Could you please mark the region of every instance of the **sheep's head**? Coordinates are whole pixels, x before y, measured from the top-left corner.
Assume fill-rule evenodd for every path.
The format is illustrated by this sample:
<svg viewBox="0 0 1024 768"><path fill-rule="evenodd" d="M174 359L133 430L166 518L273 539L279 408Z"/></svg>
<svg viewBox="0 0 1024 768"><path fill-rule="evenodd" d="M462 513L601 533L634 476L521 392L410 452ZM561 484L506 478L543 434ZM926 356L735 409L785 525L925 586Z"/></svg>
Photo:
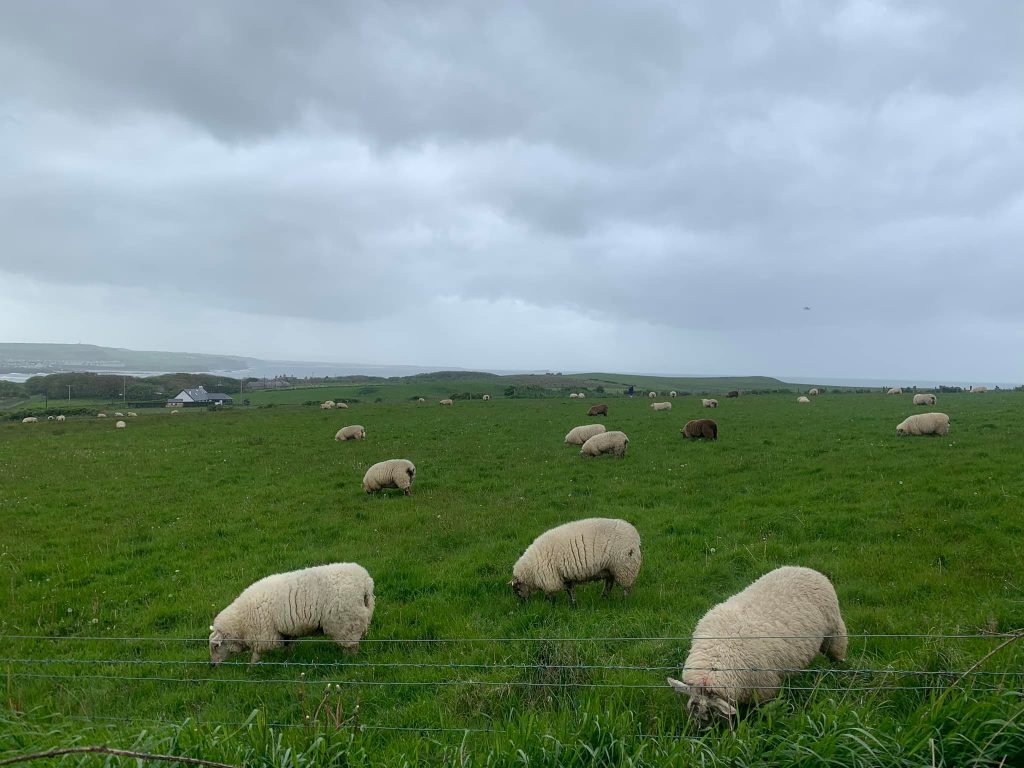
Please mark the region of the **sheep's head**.
<svg viewBox="0 0 1024 768"><path fill-rule="evenodd" d="M702 726L708 726L715 716L720 716L729 719L737 713L736 707L705 688L689 685L681 681L667 677L667 681L674 691L680 694L688 696L687 707L688 714Z"/></svg>
<svg viewBox="0 0 1024 768"><path fill-rule="evenodd" d="M509 585L516 596L521 600L526 600L533 591L529 585L515 576L509 583Z"/></svg>
<svg viewBox="0 0 1024 768"><path fill-rule="evenodd" d="M241 640L225 636L222 631L215 629L211 624L211 632L209 637L210 665L214 666L223 662L232 654L246 650L246 645Z"/></svg>
<svg viewBox="0 0 1024 768"><path fill-rule="evenodd" d="M908 434L907 430L903 423L897 426L896 431L897 436L904 436Z"/></svg>

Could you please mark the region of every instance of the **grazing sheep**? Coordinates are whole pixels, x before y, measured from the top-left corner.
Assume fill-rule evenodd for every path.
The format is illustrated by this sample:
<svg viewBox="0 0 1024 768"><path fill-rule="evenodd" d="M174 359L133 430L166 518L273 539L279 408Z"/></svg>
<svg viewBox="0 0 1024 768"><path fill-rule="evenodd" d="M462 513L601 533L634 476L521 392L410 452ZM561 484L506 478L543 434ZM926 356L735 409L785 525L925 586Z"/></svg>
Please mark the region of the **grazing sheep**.
<svg viewBox="0 0 1024 768"><path fill-rule="evenodd" d="M342 401L337 401L335 404L335 408L340 409L349 409L349 405L346 403Z"/></svg>
<svg viewBox="0 0 1024 768"><path fill-rule="evenodd" d="M66 417L62 414L55 417L57 422L62 422L66 421Z"/></svg>
<svg viewBox="0 0 1024 768"><path fill-rule="evenodd" d="M919 436L932 434L939 435L947 435L949 431L949 416L944 413L932 412L912 415L899 424L896 429L897 436Z"/></svg>
<svg viewBox="0 0 1024 768"><path fill-rule="evenodd" d="M741 395L739 390L732 390L728 392L727 391L726 398L737 398Z"/></svg>
<svg viewBox="0 0 1024 768"><path fill-rule="evenodd" d="M970 393L974 394L978 394L987 392L987 386L981 385L971 386Z"/></svg>
<svg viewBox="0 0 1024 768"><path fill-rule="evenodd" d="M513 578L509 584L513 591L521 600L526 600L533 591L542 591L552 603L556 594L564 588L571 606L576 607L574 589L576 584L604 580L605 586L601 597L607 597L614 585L618 584L627 596L635 581L642 562L639 534L633 525L622 519L591 518L564 524L547 531L536 538L513 566Z"/></svg>
<svg viewBox="0 0 1024 768"><path fill-rule="evenodd" d="M604 415L608 416L608 404L596 404L590 407L587 414L589 416Z"/></svg>
<svg viewBox="0 0 1024 768"><path fill-rule="evenodd" d="M693 439L702 438L717 440L718 430L716 422L710 419L689 420L681 431L684 437Z"/></svg>
<svg viewBox="0 0 1024 768"><path fill-rule="evenodd" d="M107 418L107 414L103 413L97 413L97 418Z"/></svg>
<svg viewBox="0 0 1024 768"><path fill-rule="evenodd" d="M902 388L898 387L892 387L894 388L889 388L886 394L891 395L902 395Z"/></svg>
<svg viewBox="0 0 1024 768"><path fill-rule="evenodd" d="M52 421L54 420L54 416L53 415L49 415L46 417L47 421Z"/></svg>
<svg viewBox="0 0 1024 768"><path fill-rule="evenodd" d="M482 396L482 400L485 401L489 401L491 398L489 394L485 394Z"/></svg>
<svg viewBox="0 0 1024 768"><path fill-rule="evenodd" d="M921 393L913 395L913 405L936 405L936 395L929 393Z"/></svg>
<svg viewBox="0 0 1024 768"><path fill-rule="evenodd" d="M565 444L583 445L587 440L595 435L606 432L606 427L602 424L589 424L575 427L566 434L564 441Z"/></svg>
<svg viewBox="0 0 1024 768"><path fill-rule="evenodd" d="M699 722L706 723L715 712L728 717L736 714L735 704L766 701L775 697L786 673L804 668L820 652L837 661L845 659L848 640L835 589L826 576L809 568L786 566L767 573L742 591L709 610L696 626L689 654L684 665L682 681L668 678L668 683L677 692L688 696L687 709Z"/></svg>
<svg viewBox="0 0 1024 768"><path fill-rule="evenodd" d="M178 414L178 409L177 411L176 409L171 411L171 415L175 415Z"/></svg>
<svg viewBox="0 0 1024 768"><path fill-rule="evenodd" d="M124 416L124 414L120 412L115 412L114 416L123 418Z"/></svg>
<svg viewBox="0 0 1024 768"><path fill-rule="evenodd" d="M676 398L677 396L677 392L674 390L669 392L669 397L672 398Z"/></svg>
<svg viewBox="0 0 1024 768"><path fill-rule="evenodd" d="M718 408L718 401L715 399L702 399L702 407L707 408Z"/></svg>
<svg viewBox="0 0 1024 768"><path fill-rule="evenodd" d="M128 412L127 415L129 417L136 417L139 415L135 412Z"/></svg>
<svg viewBox="0 0 1024 768"><path fill-rule="evenodd" d="M331 409L335 409L335 402L330 400L323 402L319 407L324 410Z"/></svg>
<svg viewBox="0 0 1024 768"><path fill-rule="evenodd" d="M26 417L22 419L22 424L38 423L38 418L33 416L29 416L31 417Z"/></svg>
<svg viewBox="0 0 1024 768"><path fill-rule="evenodd" d="M578 399L579 395L578 394L574 392L569 394L569 398L572 399Z"/></svg>
<svg viewBox="0 0 1024 768"><path fill-rule="evenodd" d="M808 393L809 396L817 396L820 394L818 388L811 388Z"/></svg>
<svg viewBox="0 0 1024 768"><path fill-rule="evenodd" d="M366 435L365 428L361 425L349 425L338 430L335 436L335 441L341 441L365 439Z"/></svg>
<svg viewBox="0 0 1024 768"><path fill-rule="evenodd" d="M586 397L585 393L580 392L580 393L577 394L578 399L585 399Z"/></svg>
<svg viewBox="0 0 1024 768"><path fill-rule="evenodd" d="M416 469L412 462L405 459L391 459L376 463L368 469L363 478L362 487L367 494L386 488L398 488L407 496L411 495L411 485L415 478Z"/></svg>
<svg viewBox="0 0 1024 768"><path fill-rule="evenodd" d="M672 411L672 403L665 401L667 402L659 402L651 403L650 407L656 411Z"/></svg>
<svg viewBox="0 0 1024 768"><path fill-rule="evenodd" d="M580 456L597 456L608 453L613 454L619 458L623 457L629 442L628 438L622 431L606 431L593 436L586 440L583 444L580 452Z"/></svg>
<svg viewBox="0 0 1024 768"><path fill-rule="evenodd" d="M800 396L796 399L798 403L810 403L810 399L808 397L804 396Z"/></svg>
<svg viewBox="0 0 1024 768"><path fill-rule="evenodd" d="M210 628L209 645L211 666L225 661L231 654L252 649L251 663L258 662L261 653L281 647L287 639L315 634L321 631L349 652L358 652L359 640L365 635L373 615L375 605L373 580L362 566L354 563L332 563L324 565L268 576L250 585L227 607L217 615Z"/></svg>
<svg viewBox="0 0 1024 768"><path fill-rule="evenodd" d="M418 399L417 397L417 402L423 403L426 402L425 398L419 397Z"/></svg>
<svg viewBox="0 0 1024 768"><path fill-rule="evenodd" d="M657 395L657 393L653 391L651 391L650 393L649 391L648 397L651 399L655 398Z"/></svg>
<svg viewBox="0 0 1024 768"><path fill-rule="evenodd" d="M443 399L439 401L439 404L443 406L452 406L453 404L453 400L451 399Z"/></svg>
<svg viewBox="0 0 1024 768"><path fill-rule="evenodd" d="M120 420L116 422L115 427L117 429L122 429L126 428L126 422Z"/></svg>

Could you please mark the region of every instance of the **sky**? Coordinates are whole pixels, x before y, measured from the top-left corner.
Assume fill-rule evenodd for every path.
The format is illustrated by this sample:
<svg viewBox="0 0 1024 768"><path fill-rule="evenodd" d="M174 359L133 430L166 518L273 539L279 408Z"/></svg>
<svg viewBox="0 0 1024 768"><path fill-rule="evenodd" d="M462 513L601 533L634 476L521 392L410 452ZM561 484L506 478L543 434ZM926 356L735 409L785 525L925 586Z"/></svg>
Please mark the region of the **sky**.
<svg viewBox="0 0 1024 768"><path fill-rule="evenodd" d="M0 305L0 341L86 343L139 349L220 353L269 358L473 368L1024 382L1024 4L1001 0L610 2L452 2L154 3L66 2L8 4L0 30Z"/></svg>

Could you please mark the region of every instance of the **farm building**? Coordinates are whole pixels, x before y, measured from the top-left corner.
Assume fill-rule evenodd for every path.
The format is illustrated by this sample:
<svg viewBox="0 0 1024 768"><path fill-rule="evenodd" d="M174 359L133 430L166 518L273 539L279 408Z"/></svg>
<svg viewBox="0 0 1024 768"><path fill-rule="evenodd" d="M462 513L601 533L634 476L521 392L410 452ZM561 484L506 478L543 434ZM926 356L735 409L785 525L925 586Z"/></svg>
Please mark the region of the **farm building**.
<svg viewBox="0 0 1024 768"><path fill-rule="evenodd" d="M233 403L233 398L227 394L207 392L203 386L199 386L198 388L182 390L177 396L167 401L166 407L170 407L210 405L221 405Z"/></svg>

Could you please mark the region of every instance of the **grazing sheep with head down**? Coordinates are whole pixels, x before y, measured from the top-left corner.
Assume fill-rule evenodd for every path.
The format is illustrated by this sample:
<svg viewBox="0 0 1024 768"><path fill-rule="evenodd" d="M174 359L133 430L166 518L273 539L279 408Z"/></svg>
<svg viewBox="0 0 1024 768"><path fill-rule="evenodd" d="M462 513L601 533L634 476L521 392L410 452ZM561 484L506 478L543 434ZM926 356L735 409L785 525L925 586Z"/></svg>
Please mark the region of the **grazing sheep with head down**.
<svg viewBox="0 0 1024 768"><path fill-rule="evenodd" d="M393 459L380 462L370 467L365 474L362 483L362 487L367 494L386 488L398 488L407 496L411 495L411 485L415 479L416 469L412 462L405 459Z"/></svg>
<svg viewBox="0 0 1024 768"><path fill-rule="evenodd" d="M47 421L52 421L54 420L54 416L52 415L48 415L47 417Z"/></svg>
<svg viewBox="0 0 1024 768"><path fill-rule="evenodd" d="M702 407L707 408L718 408L718 401L715 399L702 399Z"/></svg>
<svg viewBox="0 0 1024 768"><path fill-rule="evenodd" d="M489 401L491 398L489 394L485 394L482 396L482 400L485 401Z"/></svg>
<svg viewBox="0 0 1024 768"><path fill-rule="evenodd" d="M649 392L648 396L650 399L654 399L657 395L657 393L653 391Z"/></svg>
<svg viewBox="0 0 1024 768"><path fill-rule="evenodd" d="M650 407L655 411L672 411L672 406L671 402L665 402L659 402L651 403Z"/></svg>
<svg viewBox="0 0 1024 768"><path fill-rule="evenodd" d="M578 399L584 399L586 398L586 394L582 392L578 393L577 394Z"/></svg>
<svg viewBox="0 0 1024 768"><path fill-rule="evenodd" d="M608 405L603 403L601 404L596 404L590 407L587 414L589 416L604 415L608 416Z"/></svg>
<svg viewBox="0 0 1024 768"><path fill-rule="evenodd" d="M565 444L583 445L589 438L606 431L604 424L589 424L575 427L567 433L564 439Z"/></svg>
<svg viewBox="0 0 1024 768"><path fill-rule="evenodd" d="M896 429L897 436L919 436L932 434L939 435L949 435L949 417L946 413L932 412L912 415L899 424Z"/></svg>
<svg viewBox="0 0 1024 768"><path fill-rule="evenodd" d="M900 395L903 393L901 387L894 387L888 389L886 394L891 395Z"/></svg>
<svg viewBox="0 0 1024 768"><path fill-rule="evenodd" d="M514 565L511 588L519 598L525 600L533 591L542 591L553 603L555 594L564 589L572 606L576 605L574 590L575 584L603 580L605 585L602 597L607 597L613 586L618 583L626 596L635 582L642 560L639 535L634 526L622 519L591 518L564 524L549 530L536 538Z"/></svg>
<svg viewBox="0 0 1024 768"><path fill-rule="evenodd" d="M443 406L452 406L453 404L453 400L451 399L443 399L439 401L439 404Z"/></svg>
<svg viewBox="0 0 1024 768"><path fill-rule="evenodd" d="M366 435L365 428L361 425L349 425L338 430L335 436L336 441L358 440L365 439Z"/></svg>
<svg viewBox="0 0 1024 768"><path fill-rule="evenodd" d="M684 437L693 439L702 438L717 440L718 430L716 422L710 419L689 420L681 431Z"/></svg>
<svg viewBox="0 0 1024 768"><path fill-rule="evenodd" d="M139 415L135 412L130 412L131 411L127 412L127 414L128 417L136 417Z"/></svg>
<svg viewBox="0 0 1024 768"><path fill-rule="evenodd" d="M124 429L126 428L126 424L127 423L122 420L120 420L116 422L115 427L117 429Z"/></svg>
<svg viewBox="0 0 1024 768"><path fill-rule="evenodd" d="M913 395L913 405L936 405L936 395L929 393L921 393Z"/></svg>
<svg viewBox="0 0 1024 768"><path fill-rule="evenodd" d="M837 661L845 659L848 640L835 589L826 576L809 568L786 566L769 572L742 591L714 607L698 622L683 671L682 681L668 678L669 685L677 692L688 696L687 709L699 722L706 723L716 713L729 718L736 713L736 704L767 701L775 697L786 673L804 668L820 652Z"/></svg>
<svg viewBox="0 0 1024 768"><path fill-rule="evenodd" d="M606 431L595 435L586 440L581 447L580 455L595 457L604 454L612 454L619 458L624 457L629 441L628 437L622 431Z"/></svg>
<svg viewBox="0 0 1024 768"><path fill-rule="evenodd" d="M324 402L319 407L324 410L330 409L334 409L336 405L334 401L329 400Z"/></svg>
<svg viewBox="0 0 1024 768"><path fill-rule="evenodd" d="M125 415L121 412L115 412L114 416L123 418L124 416Z"/></svg>
<svg viewBox="0 0 1024 768"><path fill-rule="evenodd" d="M808 393L809 396L818 396L819 394L819 389L817 388L811 388Z"/></svg>
<svg viewBox="0 0 1024 768"><path fill-rule="evenodd" d="M978 394L987 392L987 386L981 385L971 386L970 393L974 394Z"/></svg>
<svg viewBox="0 0 1024 768"><path fill-rule="evenodd" d="M800 403L810 403L810 399L807 397L802 395L797 398L797 402Z"/></svg>
<svg viewBox="0 0 1024 768"><path fill-rule="evenodd" d="M579 394L574 392L569 394L569 399L578 399L579 395L577 395Z"/></svg>
<svg viewBox="0 0 1024 768"><path fill-rule="evenodd" d="M107 414L105 413L97 413L97 418L107 418Z"/></svg>
<svg viewBox="0 0 1024 768"><path fill-rule="evenodd" d="M66 419L65 415L61 414L57 415L55 420L58 422L62 422L66 421Z"/></svg>
<svg viewBox="0 0 1024 768"><path fill-rule="evenodd" d="M38 423L38 418L33 416L29 416L31 417L26 417L22 419L22 424Z"/></svg>
<svg viewBox="0 0 1024 768"><path fill-rule="evenodd" d="M233 653L251 650L251 663L258 662L261 653L281 647L287 639L312 635L321 631L349 652L356 652L372 618L375 605L373 580L362 566L354 563L333 563L265 577L246 588L232 603L217 615L210 628L209 646L211 666L223 662Z"/></svg>

